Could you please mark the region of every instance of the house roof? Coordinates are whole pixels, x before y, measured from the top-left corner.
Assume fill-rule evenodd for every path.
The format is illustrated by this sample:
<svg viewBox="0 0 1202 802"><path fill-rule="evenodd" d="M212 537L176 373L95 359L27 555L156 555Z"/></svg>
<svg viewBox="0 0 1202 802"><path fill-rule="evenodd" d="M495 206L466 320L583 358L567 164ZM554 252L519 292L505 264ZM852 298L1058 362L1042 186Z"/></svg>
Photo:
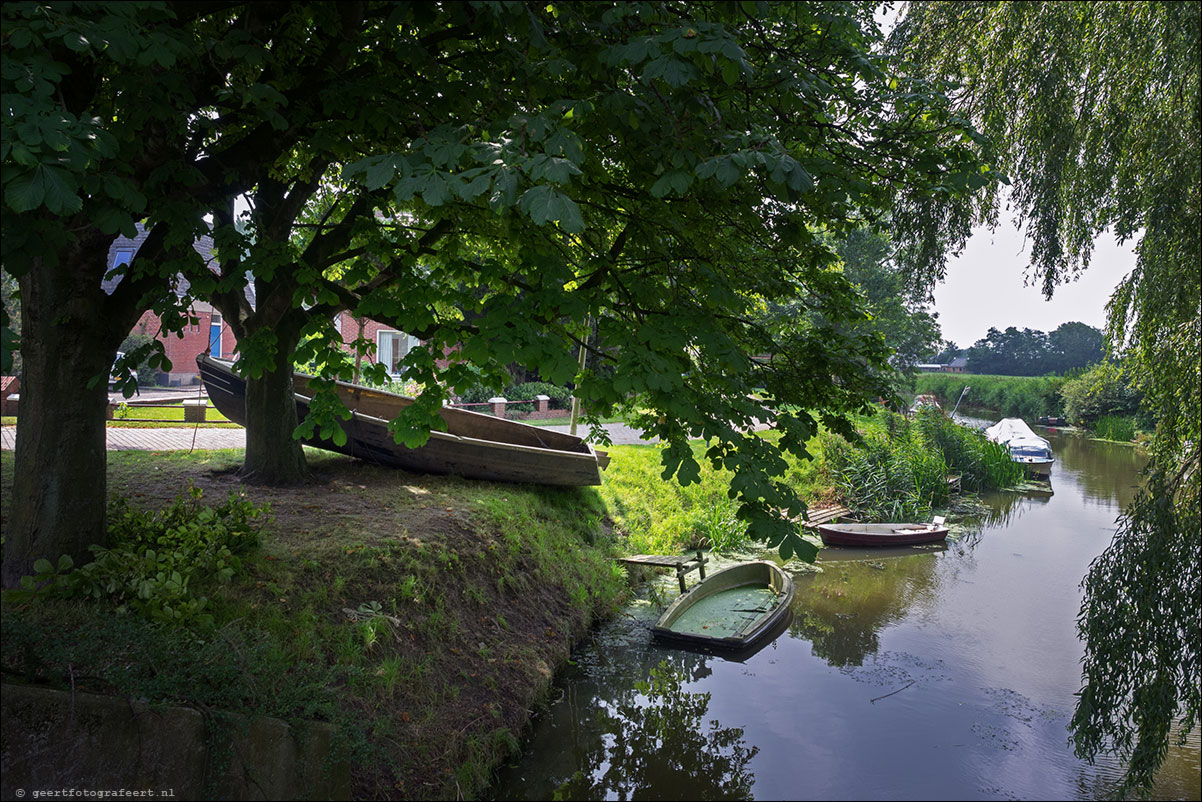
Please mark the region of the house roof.
<svg viewBox="0 0 1202 802"><path fill-rule="evenodd" d="M109 247L107 262L110 272L102 282L102 288L106 294L111 294L123 278L124 274L111 275L111 271L116 267L116 260L119 252L131 249L135 255L150 233L141 222L136 224L138 232L134 238L118 236ZM193 242L193 248L212 269L217 273L217 260L214 250L214 241L210 235L202 235ZM190 287L190 282L181 275L176 275L172 289L178 298L184 298ZM256 301L253 282L247 281L245 291L246 297L253 309Z"/></svg>

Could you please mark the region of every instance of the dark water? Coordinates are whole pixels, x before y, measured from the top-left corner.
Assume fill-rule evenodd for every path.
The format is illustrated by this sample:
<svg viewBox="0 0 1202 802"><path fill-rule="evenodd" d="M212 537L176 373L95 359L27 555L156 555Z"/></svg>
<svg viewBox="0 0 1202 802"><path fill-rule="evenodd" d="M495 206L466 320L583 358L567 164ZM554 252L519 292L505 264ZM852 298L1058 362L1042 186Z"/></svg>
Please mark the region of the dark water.
<svg viewBox="0 0 1202 802"><path fill-rule="evenodd" d="M503 799L1094 799L1108 797L1122 772L1112 758L1091 766L1073 756L1066 729L1080 684L1081 647L1075 628L1081 581L1091 561L1111 541L1115 518L1134 492L1143 459L1131 448L1055 432L1048 434L1057 457L1050 482L1055 494L994 493L946 549L822 550L817 574L790 563L798 589L788 632L743 662L658 647L648 633L662 602L672 596L671 580L600 631L557 685L557 699L537 719L521 760L503 772L491 796ZM1153 794L1156 799L1200 799L1200 747L1197 732L1185 747L1172 747Z"/></svg>

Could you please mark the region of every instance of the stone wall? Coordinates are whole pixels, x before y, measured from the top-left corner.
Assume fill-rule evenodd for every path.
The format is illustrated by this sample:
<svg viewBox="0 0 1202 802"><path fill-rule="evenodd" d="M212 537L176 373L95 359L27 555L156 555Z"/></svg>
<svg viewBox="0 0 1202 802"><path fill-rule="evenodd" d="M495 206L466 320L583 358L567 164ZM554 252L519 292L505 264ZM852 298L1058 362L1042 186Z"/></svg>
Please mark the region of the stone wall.
<svg viewBox="0 0 1202 802"><path fill-rule="evenodd" d="M332 760L331 748L335 727L315 722L292 726L282 720L222 713L206 716L191 708L153 706L121 698L4 683L0 697L0 798L33 800L47 791L74 798L125 797L191 799L267 800L350 799L350 765Z"/></svg>

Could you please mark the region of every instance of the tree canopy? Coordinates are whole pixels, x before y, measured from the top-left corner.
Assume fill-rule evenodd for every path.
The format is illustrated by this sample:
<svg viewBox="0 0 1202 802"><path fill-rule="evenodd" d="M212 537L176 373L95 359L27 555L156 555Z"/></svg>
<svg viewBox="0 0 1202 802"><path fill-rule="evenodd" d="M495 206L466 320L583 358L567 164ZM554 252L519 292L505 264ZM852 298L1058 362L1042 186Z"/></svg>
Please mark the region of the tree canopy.
<svg viewBox="0 0 1202 802"><path fill-rule="evenodd" d="M977 197L977 219L994 224L1003 199L1015 209L1032 242L1032 270L1047 294L1088 265L1095 238L1109 231L1121 241L1138 240L1136 268L1119 284L1108 306L1108 335L1111 352L1126 352L1132 375L1157 426L1146 485L1119 521L1114 542L1089 570L1079 625L1086 644L1084 683L1072 728L1078 753L1090 759L1111 744L1130 762L1126 786L1148 786L1163 759L1174 720L1189 734L1202 710L1202 631L1198 602L1202 594L1199 449L1202 442L1202 317L1198 301L1202 293L1200 140L1201 5L1193 2L1041 2L1037 3L929 2L908 4L892 41L930 76L956 80L955 107L970 116L998 149L998 162L1012 184L1008 193L992 185Z"/></svg>
<svg viewBox="0 0 1202 802"><path fill-rule="evenodd" d="M1024 328L1007 327L1003 332L991 327L984 338L977 341L968 351L968 367L973 373L1024 376L1036 376L1085 368L1100 361L1104 355L1104 336L1101 331L1080 322L1064 323L1051 333Z"/></svg>
<svg viewBox="0 0 1202 802"><path fill-rule="evenodd" d="M422 443L449 389L514 362L536 365L545 379L572 380L595 414L623 407L635 424L666 441L664 477L690 482L698 473L687 437L709 439L708 458L734 471L732 490L751 529L787 554L814 552L789 521L803 506L781 481L780 448L801 456L818 420L846 429L845 415L883 391L881 342L844 325L864 314L827 241L863 227L881 227L892 206L924 207L928 196L953 197L991 181L975 131L948 109L944 94L879 52L873 3L532 3L5 4L5 267L21 280L24 323L47 313L45 287L76 286L92 309L115 304L100 294L105 239L145 218L152 232L114 294L166 305L173 275L186 274L193 293L213 298L240 336L241 364L254 386L247 455L296 453L290 376L293 359L319 364L326 382L343 371L329 314L339 308L387 321L426 340L402 364L427 390L394 426L399 441ZM39 523L44 545L32 547L19 514L6 546L5 571L61 544L59 522ZM67 345L53 328L23 325L23 354L48 364ZM325 388L304 425L334 439L347 413ZM610 369L578 371L569 354L592 321L604 346L591 355ZM22 445L37 435L18 430L18 475L39 475L56 457ZM207 226L211 214L219 267L199 264L186 245ZM799 298L816 316L764 322L766 302ZM748 433L758 419L784 433L776 445ZM106 336L80 360L98 364L117 346ZM296 461L254 465L264 477L295 472ZM246 195L252 204L247 220L234 220L234 199ZM932 213L929 228L955 240L944 219ZM49 377L33 371L32 393L42 394ZM243 301L247 277L256 290L253 309Z"/></svg>

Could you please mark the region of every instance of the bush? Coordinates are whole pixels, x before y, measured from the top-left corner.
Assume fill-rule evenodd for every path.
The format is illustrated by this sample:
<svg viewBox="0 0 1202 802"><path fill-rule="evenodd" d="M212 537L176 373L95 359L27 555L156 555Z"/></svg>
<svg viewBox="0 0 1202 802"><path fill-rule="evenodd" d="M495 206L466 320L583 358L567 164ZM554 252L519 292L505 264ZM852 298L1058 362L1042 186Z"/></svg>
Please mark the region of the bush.
<svg viewBox="0 0 1202 802"><path fill-rule="evenodd" d="M527 383L511 384L499 394L511 401L521 401L526 403L511 403L506 406L507 413L531 412L536 408L533 399L539 394L550 396L550 409L567 409L570 405L572 390L543 382L525 382ZM473 404L484 403L499 393L482 386L476 386L459 394L461 404Z"/></svg>
<svg viewBox="0 0 1202 802"><path fill-rule="evenodd" d="M242 570L241 556L258 544L258 524L268 511L231 492L228 502L216 508L200 505L201 491L192 487L186 500L182 495L169 508L155 514L133 509L125 498L115 498L109 505L109 547L90 546L96 559L72 572L73 562L64 554L57 566L44 559L35 563L36 576L22 578L22 589L27 594L108 599L122 608L132 609L160 622L189 626L211 626L213 619L205 610L209 600L199 592L211 581L227 582Z"/></svg>
<svg viewBox="0 0 1202 802"><path fill-rule="evenodd" d="M1106 362L1095 366L1078 377L1065 383L1061 391L1067 418L1073 424L1090 426L1106 416L1132 417L1139 412L1142 395L1128 384L1119 365Z"/></svg>
<svg viewBox="0 0 1202 802"><path fill-rule="evenodd" d="M956 424L941 413L925 409L912 423L899 415L887 412L878 413L877 419L865 421L870 429L859 443L852 445L836 435L827 434L823 449L827 464L848 505L871 520L923 520L930 516L933 508L947 504L950 497L946 479L950 473L959 472L964 489L979 490L1010 486L1022 480L1023 468L1011 460L1005 448L988 441L982 433Z"/></svg>
<svg viewBox="0 0 1202 802"><path fill-rule="evenodd" d="M154 339L147 334L139 333L131 333L122 343L118 350L123 353L131 355L136 353L140 355L140 359L135 370L138 386L154 386L159 372L157 365L153 367L151 358L154 353Z"/></svg>
<svg viewBox="0 0 1202 802"><path fill-rule="evenodd" d="M1127 442L1134 440L1136 430L1136 425L1134 419L1115 415L1107 415L1098 419L1094 425L1094 432L1096 436L1103 439Z"/></svg>

